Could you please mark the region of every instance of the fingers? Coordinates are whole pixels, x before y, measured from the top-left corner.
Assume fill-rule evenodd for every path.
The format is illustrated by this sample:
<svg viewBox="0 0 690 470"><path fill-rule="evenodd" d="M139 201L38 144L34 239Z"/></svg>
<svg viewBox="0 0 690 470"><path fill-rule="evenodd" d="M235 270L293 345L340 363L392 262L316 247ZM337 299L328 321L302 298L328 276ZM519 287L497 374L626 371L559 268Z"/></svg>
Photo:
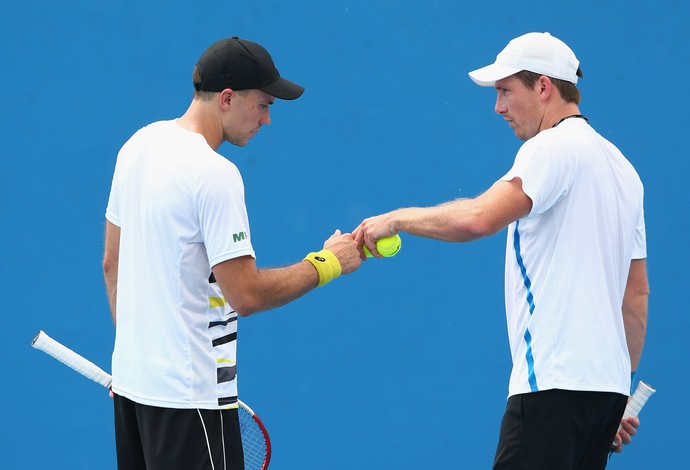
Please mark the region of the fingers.
<svg viewBox="0 0 690 470"><path fill-rule="evenodd" d="M340 237L342 234L340 230L341 229L336 229L333 234L329 237L329 241L330 240L336 237Z"/></svg>
<svg viewBox="0 0 690 470"><path fill-rule="evenodd" d="M624 445L628 445L632 442L632 438L636 433L640 423L638 418L635 417L631 418L626 418L621 421L621 426L616 435L611 450L613 452L618 453L622 452Z"/></svg>
<svg viewBox="0 0 690 470"><path fill-rule="evenodd" d="M620 436L622 444L627 445L632 441L632 436L636 435L637 429L636 429L639 425L639 420L636 418L627 418L621 421L621 428L618 433Z"/></svg>
<svg viewBox="0 0 690 470"><path fill-rule="evenodd" d="M388 236L393 235L393 233L389 233L390 229L384 222L381 216L377 216L366 219L356 228L354 232L356 240L360 246L366 246L371 255L378 258L382 257L378 252L376 246L378 239ZM363 259L367 259L363 250L362 251Z"/></svg>
<svg viewBox="0 0 690 470"><path fill-rule="evenodd" d="M334 247L337 251L334 252L338 258L341 265L342 274L348 274L353 272L360 266L362 261L360 253L361 249L355 241L352 239L347 242Z"/></svg>
<svg viewBox="0 0 690 470"><path fill-rule="evenodd" d="M352 236L357 244L359 254L361 261L366 261L368 258L364 251L363 246L367 246L367 248L372 255L377 257L381 257L376 249L376 242L378 238L367 238L367 229L365 226L365 220L352 231ZM373 249L370 247L373 246Z"/></svg>
<svg viewBox="0 0 690 470"><path fill-rule="evenodd" d="M631 429L633 436L636 432L636 430L640 425L640 421L638 417L632 417L624 420L623 419L624 427L628 428L627 424L628 425L632 428Z"/></svg>
<svg viewBox="0 0 690 470"><path fill-rule="evenodd" d="M340 230L336 230L332 236L324 243L324 249L330 250L338 259L341 266L342 274L348 274L355 271L361 264L361 246L355 241L355 237L350 233L342 234Z"/></svg>
<svg viewBox="0 0 690 470"><path fill-rule="evenodd" d="M341 237L345 237L354 242L356 246L359 260L357 265L353 270L357 268L361 262L366 260L367 256L364 251L365 246L373 257L382 258L382 255L378 251L376 245L377 241L382 238L394 235L398 232L390 216L390 213L366 218L355 228L351 234L342 234L340 230L336 230L334 234L330 237L323 247L335 252L332 248L326 245ZM343 271L345 274L345 267Z"/></svg>
<svg viewBox="0 0 690 470"><path fill-rule="evenodd" d="M362 261L366 261L367 257L365 253L363 248L364 238L364 233L361 229L361 224L353 231L353 235L358 248L360 258Z"/></svg>
<svg viewBox="0 0 690 470"><path fill-rule="evenodd" d="M352 233L358 243L361 243L363 239L364 235L364 233L361 228L361 224L355 228Z"/></svg>

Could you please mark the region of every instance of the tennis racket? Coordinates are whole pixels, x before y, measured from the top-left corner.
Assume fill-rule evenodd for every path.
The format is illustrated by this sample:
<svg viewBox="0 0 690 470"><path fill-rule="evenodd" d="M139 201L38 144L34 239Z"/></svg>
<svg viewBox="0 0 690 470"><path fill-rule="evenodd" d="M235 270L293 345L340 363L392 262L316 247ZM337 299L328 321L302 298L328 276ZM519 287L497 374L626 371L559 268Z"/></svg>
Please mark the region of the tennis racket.
<svg viewBox="0 0 690 470"><path fill-rule="evenodd" d="M239 410L238 408L242 443L244 452L245 470L267 470L271 456L271 445L268 433L263 423L251 408L239 399ZM41 350L86 377L100 384L109 389L112 381L110 375L95 364L58 342L41 330L32 341L32 347Z"/></svg>

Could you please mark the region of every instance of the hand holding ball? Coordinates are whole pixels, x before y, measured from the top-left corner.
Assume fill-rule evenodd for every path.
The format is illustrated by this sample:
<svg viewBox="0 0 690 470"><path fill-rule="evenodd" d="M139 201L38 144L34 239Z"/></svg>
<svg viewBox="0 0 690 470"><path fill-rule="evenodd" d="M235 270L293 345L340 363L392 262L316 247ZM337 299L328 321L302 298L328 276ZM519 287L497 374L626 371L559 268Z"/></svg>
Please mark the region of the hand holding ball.
<svg viewBox="0 0 690 470"><path fill-rule="evenodd" d="M384 257L391 257L396 255L400 249L402 244L401 238L398 233L394 235L389 237L380 238L376 243L376 248L379 253ZM363 250L366 256L369 258L373 256L366 246L367 245L362 245Z"/></svg>

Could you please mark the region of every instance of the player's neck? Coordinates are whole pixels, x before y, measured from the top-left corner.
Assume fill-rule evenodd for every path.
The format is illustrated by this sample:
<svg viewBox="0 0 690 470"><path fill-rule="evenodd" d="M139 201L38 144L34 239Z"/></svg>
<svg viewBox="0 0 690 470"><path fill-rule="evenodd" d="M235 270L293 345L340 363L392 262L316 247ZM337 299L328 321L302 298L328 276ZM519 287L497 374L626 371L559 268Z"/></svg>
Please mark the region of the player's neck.
<svg viewBox="0 0 690 470"><path fill-rule="evenodd" d="M552 112L547 114L544 118L542 122L541 130L549 129L556 126L565 120L572 117L583 117L579 110L579 107L573 103L568 103L564 106L560 107Z"/></svg>
<svg viewBox="0 0 690 470"><path fill-rule="evenodd" d="M217 119L203 109L204 105L198 101L193 101L186 113L175 121L184 129L190 132L201 134L205 139L210 147L216 151L223 141L223 134L222 127Z"/></svg>

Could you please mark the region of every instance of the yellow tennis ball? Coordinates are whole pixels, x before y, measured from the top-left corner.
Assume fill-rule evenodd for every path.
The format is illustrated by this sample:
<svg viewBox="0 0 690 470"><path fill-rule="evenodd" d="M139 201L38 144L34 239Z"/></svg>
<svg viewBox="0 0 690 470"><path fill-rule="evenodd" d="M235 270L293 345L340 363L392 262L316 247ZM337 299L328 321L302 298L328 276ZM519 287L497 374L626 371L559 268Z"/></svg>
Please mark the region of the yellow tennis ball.
<svg viewBox="0 0 690 470"><path fill-rule="evenodd" d="M401 248L402 243L401 238L398 233L394 235L389 237L380 238L376 243L376 247L378 252L384 257L391 257L396 255ZM368 258L373 256L366 246L367 245L362 245L364 253Z"/></svg>

